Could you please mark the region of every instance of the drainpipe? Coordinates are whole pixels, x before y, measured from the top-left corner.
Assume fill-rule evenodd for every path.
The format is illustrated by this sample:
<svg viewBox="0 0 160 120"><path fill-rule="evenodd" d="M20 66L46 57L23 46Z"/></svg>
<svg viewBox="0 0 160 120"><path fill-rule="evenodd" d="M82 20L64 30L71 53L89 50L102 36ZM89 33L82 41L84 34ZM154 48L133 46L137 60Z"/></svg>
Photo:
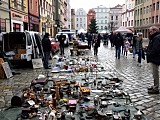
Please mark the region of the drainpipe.
<svg viewBox="0 0 160 120"><path fill-rule="evenodd" d="M9 6L8 4L9 10L9 16L10 28L10 32L12 30L12 26L11 19L11 9L10 0L8 0L8 2Z"/></svg>

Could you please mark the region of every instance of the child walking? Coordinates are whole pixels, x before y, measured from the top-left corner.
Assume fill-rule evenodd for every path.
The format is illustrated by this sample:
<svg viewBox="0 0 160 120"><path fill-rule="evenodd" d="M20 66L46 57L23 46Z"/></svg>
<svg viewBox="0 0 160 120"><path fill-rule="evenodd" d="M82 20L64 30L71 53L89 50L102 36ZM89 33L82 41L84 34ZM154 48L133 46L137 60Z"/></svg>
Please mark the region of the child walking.
<svg viewBox="0 0 160 120"><path fill-rule="evenodd" d="M127 57L128 52L130 45L130 41L129 43L128 38L125 38L124 43L124 49L123 47L124 51L124 55Z"/></svg>

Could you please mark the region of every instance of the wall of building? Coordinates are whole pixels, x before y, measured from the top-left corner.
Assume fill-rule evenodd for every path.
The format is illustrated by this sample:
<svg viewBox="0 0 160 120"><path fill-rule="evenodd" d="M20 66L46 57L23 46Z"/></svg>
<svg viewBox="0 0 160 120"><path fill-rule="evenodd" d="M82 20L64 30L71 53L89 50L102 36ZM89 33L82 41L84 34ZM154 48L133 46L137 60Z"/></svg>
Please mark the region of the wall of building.
<svg viewBox="0 0 160 120"><path fill-rule="evenodd" d="M98 31L99 33L103 31L104 30L108 31L108 27L109 17L109 8L107 8L101 5L101 6L96 7L98 8L94 8L94 10L96 14L96 18L98 29Z"/></svg>
<svg viewBox="0 0 160 120"><path fill-rule="evenodd" d="M10 0L11 14L11 31L21 31L28 30L28 0L18 1L20 2L16 1ZM23 6L22 4L23 2Z"/></svg>
<svg viewBox="0 0 160 120"><path fill-rule="evenodd" d="M9 0L5 0L7 1L1 1L2 4L0 6L0 32L9 32L10 30L10 15L9 4Z"/></svg>
<svg viewBox="0 0 160 120"><path fill-rule="evenodd" d="M75 14L75 28L76 30L80 30L82 28L85 30L87 30L87 16L86 12L83 8L79 8L79 10L78 8Z"/></svg>

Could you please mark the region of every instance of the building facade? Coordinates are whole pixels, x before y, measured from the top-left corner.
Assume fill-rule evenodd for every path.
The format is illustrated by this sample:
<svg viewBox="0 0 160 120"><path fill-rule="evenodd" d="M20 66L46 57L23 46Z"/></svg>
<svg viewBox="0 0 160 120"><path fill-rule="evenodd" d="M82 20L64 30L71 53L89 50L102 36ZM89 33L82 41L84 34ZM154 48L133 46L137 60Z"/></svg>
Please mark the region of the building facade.
<svg viewBox="0 0 160 120"><path fill-rule="evenodd" d="M67 28L71 30L71 9L70 0L66 0L67 4L67 24L66 22L65 26L69 27Z"/></svg>
<svg viewBox="0 0 160 120"><path fill-rule="evenodd" d="M71 29L74 30L75 30L75 9L71 9Z"/></svg>
<svg viewBox="0 0 160 120"><path fill-rule="evenodd" d="M55 33L59 33L57 32L61 31L61 28L62 30L65 24L64 23L64 0L55 0L55 7L56 5L55 10L55 26L54 24L55 28Z"/></svg>
<svg viewBox="0 0 160 120"><path fill-rule="evenodd" d="M87 30L87 15L86 11L82 8L78 8L80 9L77 9L75 16L75 30L77 31L81 29L82 28L85 30Z"/></svg>
<svg viewBox="0 0 160 120"><path fill-rule="evenodd" d="M134 31L134 13L135 1L133 0L125 0L125 4L123 5L122 6L122 26L124 26L129 29L133 31Z"/></svg>
<svg viewBox="0 0 160 120"><path fill-rule="evenodd" d="M29 27L29 31L35 31L39 32L40 17L39 16L39 1L37 0L28 0L28 9L29 7L28 12L28 19Z"/></svg>
<svg viewBox="0 0 160 120"><path fill-rule="evenodd" d="M94 8L94 10L96 14L96 18L98 29L98 31L99 33L103 31L103 30L107 30L105 31L108 32L108 28L109 16L109 8L104 7L106 6L101 5L96 8Z"/></svg>
<svg viewBox="0 0 160 120"><path fill-rule="evenodd" d="M11 31L17 32L21 31L28 30L28 0L10 0L11 17Z"/></svg>
<svg viewBox="0 0 160 120"><path fill-rule="evenodd" d="M121 26L122 26L122 15L121 17L122 13L122 6L121 5L117 5L117 6L110 8L109 17L109 30L112 31L116 30L117 29Z"/></svg>
<svg viewBox="0 0 160 120"><path fill-rule="evenodd" d="M7 0L5 1L0 1L0 33L3 32L10 32L10 15L9 2L11 1Z"/></svg>
<svg viewBox="0 0 160 120"><path fill-rule="evenodd" d="M40 33L44 35L46 32L50 34L50 36L54 36L54 18L53 20L54 15L53 11L54 7L53 6L55 5L52 5L54 2L50 0L40 0L39 4L40 14Z"/></svg>
<svg viewBox="0 0 160 120"><path fill-rule="evenodd" d="M143 37L148 38L149 36L149 30L150 26L154 25L158 27L159 29L160 27L160 10L159 12L160 8L160 4L159 6L160 0L143 0L145 1L136 0L135 3L135 32L141 32L143 33Z"/></svg>
<svg viewBox="0 0 160 120"><path fill-rule="evenodd" d="M88 31L91 19L95 19L96 14L94 10L95 9L89 9L87 16L87 29Z"/></svg>

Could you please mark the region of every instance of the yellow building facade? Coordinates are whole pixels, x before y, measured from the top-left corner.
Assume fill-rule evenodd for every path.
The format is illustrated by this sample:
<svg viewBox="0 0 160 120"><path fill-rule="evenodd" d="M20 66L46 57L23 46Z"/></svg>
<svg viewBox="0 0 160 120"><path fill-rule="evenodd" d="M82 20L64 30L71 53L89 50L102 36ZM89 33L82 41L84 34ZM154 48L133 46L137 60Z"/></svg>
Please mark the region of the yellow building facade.
<svg viewBox="0 0 160 120"><path fill-rule="evenodd" d="M55 24L54 20L55 8L53 4L55 3L51 0L42 0L42 3L40 3L40 32L43 36L46 32L49 33L51 37L52 37L56 36L54 34L54 24Z"/></svg>
<svg viewBox="0 0 160 120"><path fill-rule="evenodd" d="M11 31L17 32L21 31L21 32L25 30L28 30L28 0L10 0L11 17Z"/></svg>

